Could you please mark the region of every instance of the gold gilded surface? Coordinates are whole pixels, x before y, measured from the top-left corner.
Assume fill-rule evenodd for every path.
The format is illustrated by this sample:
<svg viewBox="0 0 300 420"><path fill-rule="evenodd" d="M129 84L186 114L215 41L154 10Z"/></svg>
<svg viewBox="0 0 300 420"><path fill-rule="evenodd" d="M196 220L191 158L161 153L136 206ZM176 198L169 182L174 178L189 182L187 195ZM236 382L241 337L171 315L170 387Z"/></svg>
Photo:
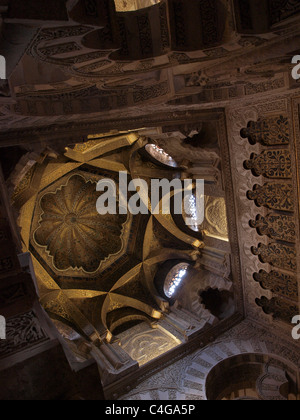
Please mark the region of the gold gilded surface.
<svg viewBox="0 0 300 420"><path fill-rule="evenodd" d="M104 155L117 149L125 147L129 147L135 143L139 139L138 135L132 133L127 135L119 136L112 138L97 140L91 140L85 143L77 144L73 149L67 148L65 156L72 159L76 161L85 163Z"/></svg>
<svg viewBox="0 0 300 420"><path fill-rule="evenodd" d="M21 208L18 222L21 228L21 235L23 246L23 251L26 252L29 250L29 245L31 230L32 217L36 201L36 196L34 196L29 200L27 201L25 205Z"/></svg>
<svg viewBox="0 0 300 420"><path fill-rule="evenodd" d="M159 214L160 215L155 215L155 217L162 226L169 232L183 242L196 248L203 248L205 244L201 241L194 238L183 232L178 228L173 219L171 215L167 215Z"/></svg>
<svg viewBox="0 0 300 420"><path fill-rule="evenodd" d="M33 174L35 170L35 165L28 170L15 189L13 194L12 197L12 201L14 202L20 194L24 192L25 190L29 188Z"/></svg>
<svg viewBox="0 0 300 420"><path fill-rule="evenodd" d="M210 202L206 207L206 219L208 223L207 228L208 233L212 235L216 234L216 233L225 238L228 238L228 224L227 219L226 204L224 198L218 198Z"/></svg>
<svg viewBox="0 0 300 420"><path fill-rule="evenodd" d="M105 158L101 159L95 159L89 162L89 165L102 169L111 170L109 171L118 172L127 171L127 169L124 164L108 159L103 159Z"/></svg>
<svg viewBox="0 0 300 420"><path fill-rule="evenodd" d="M32 254L32 259L37 280L41 295L42 296L48 292L52 290L58 290L60 289L56 282L54 280L43 267L33 255Z"/></svg>
<svg viewBox="0 0 300 420"><path fill-rule="evenodd" d="M52 165L46 168L42 181L41 180L40 190L42 190L48 186L52 183L60 179L64 176L70 173L81 166L82 166L82 163L70 162L62 162L64 163L60 163L53 165Z"/></svg>
<svg viewBox="0 0 300 420"><path fill-rule="evenodd" d="M112 215L100 216L96 209L96 201L99 196L96 191L96 183L103 177L83 170L76 170L52 183L39 194L36 200L31 226L30 243L38 257L43 259L53 272L59 275L70 276L93 277L121 258L125 253L130 243L130 232L132 220L132 215Z"/></svg>
<svg viewBox="0 0 300 420"><path fill-rule="evenodd" d="M154 165L143 170L143 164L138 151L147 144L147 139L136 134L127 134L122 136L97 138L68 150L65 155L49 161L43 168L43 173L37 192L21 207L20 220L25 251L31 250L41 298L41 302L52 317L73 326L75 330L94 341L105 339L110 342L113 337L108 319L113 318L118 325L122 325L122 317L128 320L128 309L136 314L144 314L145 319L160 320L169 309L169 304L157 294L153 280L160 264L168 260L177 259L196 261L201 255L204 243L179 229L171 215L112 215L100 216L96 210L96 201L99 196L96 191L96 184L100 179L108 177L118 182L118 172L127 170L129 174L128 179L144 179L149 184L152 178L160 178L165 172ZM146 204L151 212L150 198Z"/></svg>
<svg viewBox="0 0 300 420"><path fill-rule="evenodd" d="M80 174L72 176L53 193L47 193L41 197L38 208L42 212L37 229L34 233L33 237L37 245L43 247L48 254L53 258L53 263L57 270L81 269L85 272L91 273L97 271L102 260L106 259L109 255L118 253L122 247L121 234L122 226L127 220L127 215L108 215L102 216L97 212L96 205L97 195L95 194L96 186L92 181L86 181Z"/></svg>

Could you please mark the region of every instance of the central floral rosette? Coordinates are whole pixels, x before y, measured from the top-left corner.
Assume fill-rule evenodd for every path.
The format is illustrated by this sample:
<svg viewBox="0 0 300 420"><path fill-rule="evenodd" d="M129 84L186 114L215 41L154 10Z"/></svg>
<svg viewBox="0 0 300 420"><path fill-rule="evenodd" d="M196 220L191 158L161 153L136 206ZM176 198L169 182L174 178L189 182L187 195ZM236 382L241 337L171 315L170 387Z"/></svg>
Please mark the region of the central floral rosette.
<svg viewBox="0 0 300 420"><path fill-rule="evenodd" d="M39 226L34 235L34 239L38 245L46 247L47 251L53 259L53 263L58 270L77 269L81 268L88 273L95 272L99 267L101 262L111 255L118 253L122 247L122 228L127 219L127 215L99 215L96 208L96 203L98 196L96 189L96 183L92 181L87 181L80 175L71 176L66 185L62 186L53 193L47 193L40 199L40 206L43 212L39 222Z"/></svg>

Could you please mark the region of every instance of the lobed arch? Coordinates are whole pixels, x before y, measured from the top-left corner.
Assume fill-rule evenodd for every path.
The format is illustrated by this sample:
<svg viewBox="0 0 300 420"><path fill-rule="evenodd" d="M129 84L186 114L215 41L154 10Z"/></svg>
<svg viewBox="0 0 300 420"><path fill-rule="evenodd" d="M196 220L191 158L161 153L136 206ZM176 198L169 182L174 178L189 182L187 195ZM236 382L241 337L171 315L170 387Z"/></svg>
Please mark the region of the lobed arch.
<svg viewBox="0 0 300 420"><path fill-rule="evenodd" d="M283 343L276 343L276 337L261 330L256 325L246 322L229 335L225 336L197 351L183 362L179 362L176 366L176 381L167 370L162 371L160 378L161 384L160 388L146 383L138 387L122 398L128 400L171 400L175 401L192 400L284 400L296 400L299 389L297 374L299 367L298 349L287 346L283 348ZM252 336L255 330L260 332L265 338ZM222 385L227 386L227 394L222 396ZM231 368L236 369L236 376L231 375ZM220 386L220 393L217 392Z"/></svg>
<svg viewBox="0 0 300 420"><path fill-rule="evenodd" d="M248 340L230 340L222 342L218 342L198 352L194 357L191 364L186 370L183 376L182 387L186 387L186 381L192 382L199 391L197 393L197 399L204 400L210 400L217 397L224 398L220 395L218 396L214 395L214 388L215 382L222 377L226 379L226 371L231 366L235 367L249 365L260 365L260 370L254 383L257 394L256 400L286 400L293 397L282 393L283 386L288 383L288 378L292 378L296 386L297 378L297 366L294 362L279 354L278 350L273 343L266 341L259 341L255 339ZM228 383L232 382L228 376Z"/></svg>

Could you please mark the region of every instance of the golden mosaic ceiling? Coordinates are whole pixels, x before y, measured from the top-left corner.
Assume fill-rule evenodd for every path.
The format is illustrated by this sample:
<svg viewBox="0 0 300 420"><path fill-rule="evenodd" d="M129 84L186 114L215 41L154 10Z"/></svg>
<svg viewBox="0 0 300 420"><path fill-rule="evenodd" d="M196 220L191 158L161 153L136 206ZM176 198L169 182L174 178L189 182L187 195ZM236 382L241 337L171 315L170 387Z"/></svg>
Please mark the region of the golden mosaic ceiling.
<svg viewBox="0 0 300 420"><path fill-rule="evenodd" d="M181 231L176 225L171 216L157 215L98 215L96 208L96 201L100 195L96 190L96 184L103 178L115 180L118 185L119 171L128 171L130 178L156 178L166 174L160 167L142 160L139 152L148 143L148 139L137 134L129 133L123 135L115 136L104 135L98 139L94 138L82 146L78 145L65 151L65 155L54 158L49 156L29 170L29 177L15 189L14 202L20 209L20 223L25 251L31 252L41 297L41 302L51 317L73 327L79 333L89 337L111 340L114 328L131 319L143 320L160 319L169 304L157 294L153 281L158 265L167 260L186 260L195 261L203 245L200 240ZM174 169L169 169L170 177Z"/></svg>
<svg viewBox="0 0 300 420"><path fill-rule="evenodd" d="M55 172L49 177L50 183L38 193L33 208L33 214L30 232L30 249L35 256L56 279L61 277L63 285L67 277L73 280L96 277L112 264L116 263L126 255L133 246L128 243L133 219L131 215L101 215L97 212L96 202L100 194L96 192L97 181L107 177L113 177L114 175L104 170L97 169L87 165L81 168L75 169L64 175L64 169L62 165L59 172ZM49 166L45 166L46 174Z"/></svg>
<svg viewBox="0 0 300 420"><path fill-rule="evenodd" d="M111 255L118 253L122 248L122 241L121 237L123 224L127 221L127 216L121 215L110 215L100 216L96 209L96 202L97 198L95 181L86 179L83 175L77 174L60 179L61 184L54 193L45 192L38 204L36 212L41 214L38 224L39 226L34 234L34 240L38 246L43 247L48 254L53 258L53 263L57 270L80 269L88 273L96 272L101 262Z"/></svg>

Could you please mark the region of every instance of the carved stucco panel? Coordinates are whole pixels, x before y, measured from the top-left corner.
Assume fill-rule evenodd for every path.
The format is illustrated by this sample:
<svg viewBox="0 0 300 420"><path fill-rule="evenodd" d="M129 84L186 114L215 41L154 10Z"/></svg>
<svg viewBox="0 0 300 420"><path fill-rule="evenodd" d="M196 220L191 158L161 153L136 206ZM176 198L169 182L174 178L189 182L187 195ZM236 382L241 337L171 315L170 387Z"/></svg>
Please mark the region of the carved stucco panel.
<svg viewBox="0 0 300 420"><path fill-rule="evenodd" d="M244 168L244 161L248 159L252 153L260 154L264 148L259 144L251 145L247 139L242 138L241 134L241 130L246 127L249 121L256 121L260 118L266 115L280 113L287 110L287 101L283 99L278 99L275 101L270 101L267 103L260 103L255 106L245 106L228 110L227 114L228 122L228 134L230 139L232 170L235 187L237 192L235 205L238 213L238 231L240 243L244 289L245 308L247 315L254 319L258 319L268 324L272 323L272 316L266 314L257 307L254 300L264 295L270 298L273 296L271 292L263 289L259 284L255 283L253 276L256 270L264 270L269 271L272 269L270 265L262 263L251 251L251 247L261 243L267 246L268 240L267 236L261 237L256 230L250 227L249 220L256 217L259 212L264 217L270 211L264 207L257 208L254 201L250 201L247 197L247 192L252 189L255 184L263 185L266 180L262 176L256 177L249 171Z"/></svg>
<svg viewBox="0 0 300 420"><path fill-rule="evenodd" d="M266 374L275 373L274 367L271 371L268 366L284 367L284 371L294 372L300 364L299 351L297 345L289 343L286 339L278 340L277 331L271 326L266 329L251 321L247 320L225 333L215 342L174 363L139 384L134 384L134 389L122 398L122 400L166 400L203 400L207 399L206 391L208 375L221 362L233 357L240 357L240 359L256 356L256 360L266 364ZM281 395L277 387L273 395L262 395L261 399L273 397L281 399ZM259 386L266 379L265 375L260 378ZM258 387L259 392L262 387Z"/></svg>

